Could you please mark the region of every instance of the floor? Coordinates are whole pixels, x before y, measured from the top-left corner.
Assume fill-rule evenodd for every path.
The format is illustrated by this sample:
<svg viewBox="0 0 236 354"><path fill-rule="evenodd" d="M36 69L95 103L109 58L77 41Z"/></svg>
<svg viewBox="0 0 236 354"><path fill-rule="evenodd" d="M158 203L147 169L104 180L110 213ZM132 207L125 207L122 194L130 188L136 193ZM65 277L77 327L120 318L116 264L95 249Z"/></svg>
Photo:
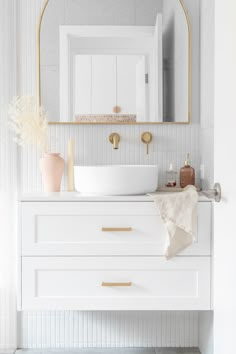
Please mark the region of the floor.
<svg viewBox="0 0 236 354"><path fill-rule="evenodd" d="M17 354L200 354L200 351L196 348L177 348L179 349L171 348L144 348L101 348L103 349L97 348L92 348L88 349L82 349L60 350L56 350L47 349L49 350L33 349L23 349L17 350Z"/></svg>

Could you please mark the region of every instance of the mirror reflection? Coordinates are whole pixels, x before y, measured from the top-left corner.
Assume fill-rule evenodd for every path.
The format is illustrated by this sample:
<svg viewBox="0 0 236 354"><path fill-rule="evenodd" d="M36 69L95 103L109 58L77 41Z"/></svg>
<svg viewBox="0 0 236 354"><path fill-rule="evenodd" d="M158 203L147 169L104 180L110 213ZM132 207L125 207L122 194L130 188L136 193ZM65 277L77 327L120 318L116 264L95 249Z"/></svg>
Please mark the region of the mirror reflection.
<svg viewBox="0 0 236 354"><path fill-rule="evenodd" d="M191 93L189 72L190 64L190 36L185 5L179 0L157 0L149 1L111 0L49 0L42 19L40 54L41 102L47 111L51 122L100 123L172 123L188 123L190 116L190 107Z"/></svg>

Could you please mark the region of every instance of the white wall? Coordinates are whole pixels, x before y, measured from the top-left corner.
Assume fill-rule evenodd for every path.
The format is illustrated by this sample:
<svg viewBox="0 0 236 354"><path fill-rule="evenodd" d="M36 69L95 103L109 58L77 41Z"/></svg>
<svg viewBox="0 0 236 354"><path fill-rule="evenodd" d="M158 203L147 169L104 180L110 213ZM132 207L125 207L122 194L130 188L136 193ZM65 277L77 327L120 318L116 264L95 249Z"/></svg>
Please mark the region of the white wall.
<svg viewBox="0 0 236 354"><path fill-rule="evenodd" d="M222 200L220 204L215 204L215 214L214 269L215 274L214 279L214 287L215 291L214 302L214 354L219 354L224 353L231 354L235 354L235 341L236 327L235 323L236 313L236 278L235 274L236 264L235 251L236 247L235 228L236 192L236 185L231 182L236 180L235 156L236 146L235 131L236 127L235 120L236 115L235 94L236 70L236 43L235 39L236 27L235 15L236 13L236 4L235 0L228 0L224 1L224 7L221 0L215 0L215 50L214 111L215 126L214 139L214 169L215 179L221 183L222 193Z"/></svg>
<svg viewBox="0 0 236 354"><path fill-rule="evenodd" d="M201 148L200 153L200 162L204 167L204 176L201 182L203 188L205 189L212 188L214 181L214 0L201 0L200 9L200 26L201 30L200 34L200 64L201 68L200 75L200 118L200 144ZM199 347L202 354L213 354L213 312L204 312L199 314Z"/></svg>
<svg viewBox="0 0 236 354"><path fill-rule="evenodd" d="M162 185L165 180L165 172L170 162L174 163L178 170L183 164L186 152L190 152L193 165L196 169L197 181L199 181L200 145L199 135L200 131L199 80L199 44L197 37L199 22L198 11L196 17L196 0L184 0L188 7L191 20L193 24L193 56L194 60L193 75L193 123L188 126L172 125L164 126L160 125L154 126L114 126L110 125L102 126L93 125L89 126L63 126L55 125L50 127L50 149L60 151L63 157L67 158L67 140L74 137L76 144L76 163L86 164L105 163L135 163L140 164L157 163L160 167L160 181ZM120 333L118 337L117 345L125 345L150 346L154 345L181 346L196 346L198 342L198 313L154 313L149 315L137 313L138 321L132 313L122 313L119 317L112 313L97 314L61 312L40 313L30 312L19 314L20 331L19 336L19 344L24 347L40 347L44 346L55 347L65 347L69 344L74 347L81 346L87 346L91 344L88 329L96 327L92 344L105 346L110 344L114 334L114 328L121 332L126 326L131 327L130 337L125 337ZM35 48L35 31L40 7L44 0L17 0L18 26L19 42L18 63L19 94L35 94L36 69ZM121 25L129 16L140 25L153 24L155 19L152 8L156 5L156 0L104 0L104 4L109 4L109 10ZM41 178L38 168L39 155L30 148L22 151L20 156L21 162L21 188L23 192L42 191ZM140 141L141 132L149 130L154 134L154 142L150 147L150 156L145 155L145 148ZM111 145L108 141L108 136L114 130L121 134L120 150L113 151ZM66 189L66 178L63 179L62 189ZM179 322L184 330L180 333ZM93 4L97 3L97 0L90 0ZM136 333L132 340L132 333ZM44 330L49 327L49 332ZM118 8L119 12L114 12ZM74 337L70 337L72 332Z"/></svg>
<svg viewBox="0 0 236 354"><path fill-rule="evenodd" d="M200 102L200 115L201 119L200 124L200 134L201 156L200 160L202 165L204 166L204 176L202 183L203 189L212 188L214 181L214 108L214 0L201 0L201 51L200 49L201 59L200 63L201 67Z"/></svg>
<svg viewBox="0 0 236 354"><path fill-rule="evenodd" d="M13 133L9 130L8 119L8 105L14 95L16 95L16 42L15 37L16 33L15 16L15 0L2 0L0 3L1 7L0 14L0 353L14 352L16 345L16 316L15 271L16 267L15 258L16 226L17 202L17 150L16 145L13 141Z"/></svg>

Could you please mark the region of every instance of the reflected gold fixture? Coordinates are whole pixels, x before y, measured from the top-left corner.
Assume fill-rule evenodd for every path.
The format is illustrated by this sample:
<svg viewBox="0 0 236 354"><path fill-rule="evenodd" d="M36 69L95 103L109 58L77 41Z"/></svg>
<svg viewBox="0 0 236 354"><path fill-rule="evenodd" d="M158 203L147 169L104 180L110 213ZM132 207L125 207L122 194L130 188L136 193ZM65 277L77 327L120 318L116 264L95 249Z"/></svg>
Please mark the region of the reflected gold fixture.
<svg viewBox="0 0 236 354"><path fill-rule="evenodd" d="M131 227L121 228L117 227L117 228L106 227L108 228L104 227L102 229L103 232L131 232L132 230L132 228Z"/></svg>
<svg viewBox="0 0 236 354"><path fill-rule="evenodd" d="M138 125L143 124L151 125L166 124L178 124L183 125L190 124L192 115L192 34L190 18L188 14L187 8L185 7L184 0L178 0L184 12L187 24L188 30L188 122L125 122L121 124L127 125L134 124ZM40 46L41 38L41 27L44 14L50 0L46 0L42 8L39 20L37 31L37 97L38 105L41 106L41 50ZM62 122L49 122L50 125L62 125L81 124L85 125L92 124L98 124L102 125L109 124L105 122ZM115 125L120 124L120 122L109 122L110 124Z"/></svg>
<svg viewBox="0 0 236 354"><path fill-rule="evenodd" d="M113 149L118 149L120 140L120 135L117 133L112 133L111 135L110 133L109 139L110 143L114 144L113 145Z"/></svg>
<svg viewBox="0 0 236 354"><path fill-rule="evenodd" d="M113 112L117 114L121 112L121 107L117 106L116 106L114 107L113 108Z"/></svg>
<svg viewBox="0 0 236 354"><path fill-rule="evenodd" d="M46 0L42 8L38 25L37 34L37 101L39 108L41 105L41 29L43 17L46 9L49 2L49 0Z"/></svg>
<svg viewBox="0 0 236 354"><path fill-rule="evenodd" d="M132 282L123 283L107 282L102 282L101 286L104 287L128 287L132 286Z"/></svg>
<svg viewBox="0 0 236 354"><path fill-rule="evenodd" d="M146 152L148 156L149 153L149 145L152 141L153 138L152 133L148 132L144 132L144 134L143 132L141 136L141 140L145 145L146 143Z"/></svg>

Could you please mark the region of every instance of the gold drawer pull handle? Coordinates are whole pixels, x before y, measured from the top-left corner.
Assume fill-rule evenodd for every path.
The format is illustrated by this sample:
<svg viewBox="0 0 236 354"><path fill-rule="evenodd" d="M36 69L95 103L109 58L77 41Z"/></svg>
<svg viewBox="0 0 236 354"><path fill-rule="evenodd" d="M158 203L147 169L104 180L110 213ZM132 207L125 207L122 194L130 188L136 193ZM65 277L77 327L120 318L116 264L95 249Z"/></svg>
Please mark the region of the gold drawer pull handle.
<svg viewBox="0 0 236 354"><path fill-rule="evenodd" d="M132 282L122 283L105 282L102 282L101 286L104 287L128 287L132 286Z"/></svg>
<svg viewBox="0 0 236 354"><path fill-rule="evenodd" d="M105 232L130 232L132 231L132 227L120 228L103 227L102 227L102 231Z"/></svg>

